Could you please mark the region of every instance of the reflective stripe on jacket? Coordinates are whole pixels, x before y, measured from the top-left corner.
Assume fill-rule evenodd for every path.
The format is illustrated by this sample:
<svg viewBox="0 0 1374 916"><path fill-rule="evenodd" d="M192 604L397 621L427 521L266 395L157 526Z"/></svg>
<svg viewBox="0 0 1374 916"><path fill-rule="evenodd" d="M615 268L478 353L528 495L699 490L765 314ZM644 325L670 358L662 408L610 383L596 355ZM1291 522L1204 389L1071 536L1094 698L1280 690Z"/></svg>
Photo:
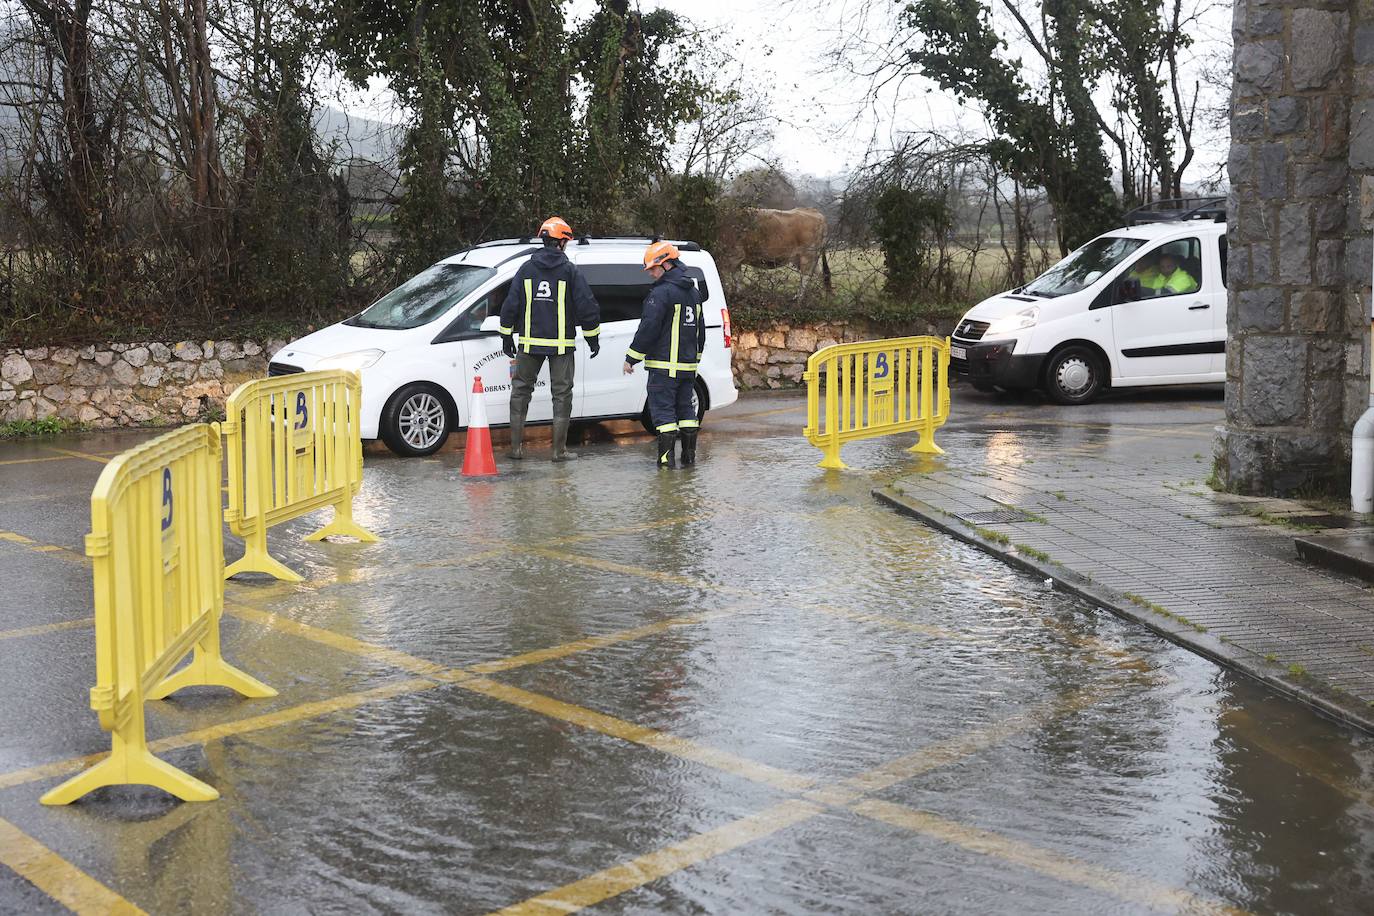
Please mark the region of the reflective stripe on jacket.
<svg viewBox="0 0 1374 916"><path fill-rule="evenodd" d="M585 279L562 251L555 247L546 247L534 255L519 268L501 308L499 330L503 335L518 334L520 348L527 353L558 355L573 351L576 344L576 329L580 325L584 337L595 337L600 331L599 307Z"/></svg>
<svg viewBox="0 0 1374 916"><path fill-rule="evenodd" d="M666 372L670 377L696 371L706 340L704 315L694 283L680 266L667 271L654 285L645 299L641 322L626 356L627 362L634 364L642 361L647 369Z"/></svg>
<svg viewBox="0 0 1374 916"><path fill-rule="evenodd" d="M1162 272L1152 271L1146 275L1142 275L1140 279L1143 288L1154 290L1156 295L1162 295L1160 291L1165 290L1174 295L1192 292L1198 289L1198 282L1183 268L1178 268L1166 277Z"/></svg>

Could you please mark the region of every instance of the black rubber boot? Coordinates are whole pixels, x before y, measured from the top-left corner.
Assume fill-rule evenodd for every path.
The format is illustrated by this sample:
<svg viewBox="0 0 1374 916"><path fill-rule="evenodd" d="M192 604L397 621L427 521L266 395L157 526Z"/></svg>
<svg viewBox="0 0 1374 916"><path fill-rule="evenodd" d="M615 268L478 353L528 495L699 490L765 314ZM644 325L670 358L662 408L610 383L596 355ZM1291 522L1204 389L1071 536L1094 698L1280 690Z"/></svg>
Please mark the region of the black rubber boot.
<svg viewBox="0 0 1374 916"><path fill-rule="evenodd" d="M570 423L570 418L554 418L552 428L552 438L553 450L552 461L559 462L576 459L577 455L567 450L566 446Z"/></svg>
<svg viewBox="0 0 1374 916"><path fill-rule="evenodd" d="M657 440L657 464L659 468L675 469L677 466L675 458L675 447L678 436L676 432L659 433Z"/></svg>
<svg viewBox="0 0 1374 916"><path fill-rule="evenodd" d="M506 457L515 460L523 460L523 434L526 417L523 413L518 415L512 415L510 419L510 447Z"/></svg>
<svg viewBox="0 0 1374 916"><path fill-rule="evenodd" d="M682 431L681 466L686 467L693 466L696 461L696 451L698 432L696 429Z"/></svg>

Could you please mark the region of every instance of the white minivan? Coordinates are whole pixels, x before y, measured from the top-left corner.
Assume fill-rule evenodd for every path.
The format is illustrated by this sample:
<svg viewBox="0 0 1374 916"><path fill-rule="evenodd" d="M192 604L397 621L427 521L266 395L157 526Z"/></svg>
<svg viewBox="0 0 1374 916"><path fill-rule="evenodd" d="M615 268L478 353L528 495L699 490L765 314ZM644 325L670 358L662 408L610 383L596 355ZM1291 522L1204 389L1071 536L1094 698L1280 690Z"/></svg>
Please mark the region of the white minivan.
<svg viewBox="0 0 1374 916"><path fill-rule="evenodd" d="M290 343L273 355L268 374L275 376L318 369L341 368L361 371L363 389L361 427L364 439L381 438L397 455L420 456L436 452L451 432L465 427L475 377L482 377L487 416L492 426L508 425L512 361L502 353L498 313L518 267L541 247L539 242L523 239L486 242L439 262L387 294L358 315ZM640 419L648 427L645 371L623 375L623 361L640 321L642 304L652 282L641 261L648 238L582 238L565 249L586 278L601 308L601 351L594 361L580 336L577 344L573 420ZM708 332L707 345L700 359L696 389L697 414L733 403L738 397L731 369L731 328L721 281L712 257L693 242L676 242L685 271L694 278L702 297ZM529 424L552 422L552 403L546 369L542 371L527 415Z"/></svg>
<svg viewBox="0 0 1374 916"><path fill-rule="evenodd" d="M1226 309L1226 223L1211 209L1204 218L1148 222L1109 232L1088 242L1026 286L984 300L965 314L951 338L951 367L980 390L1042 388L1056 403L1087 404L1107 387L1210 383L1225 381Z"/></svg>

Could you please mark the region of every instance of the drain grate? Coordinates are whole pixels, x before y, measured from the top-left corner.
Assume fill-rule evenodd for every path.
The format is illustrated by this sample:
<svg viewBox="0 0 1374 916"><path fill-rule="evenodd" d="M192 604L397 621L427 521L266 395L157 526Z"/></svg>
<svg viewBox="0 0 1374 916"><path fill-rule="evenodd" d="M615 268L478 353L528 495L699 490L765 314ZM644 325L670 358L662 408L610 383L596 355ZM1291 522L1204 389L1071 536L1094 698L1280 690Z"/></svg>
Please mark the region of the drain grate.
<svg viewBox="0 0 1374 916"><path fill-rule="evenodd" d="M994 510L966 513L959 516L963 520L976 524L1016 523L1031 521L1032 517L1019 510L1010 508L1005 508Z"/></svg>

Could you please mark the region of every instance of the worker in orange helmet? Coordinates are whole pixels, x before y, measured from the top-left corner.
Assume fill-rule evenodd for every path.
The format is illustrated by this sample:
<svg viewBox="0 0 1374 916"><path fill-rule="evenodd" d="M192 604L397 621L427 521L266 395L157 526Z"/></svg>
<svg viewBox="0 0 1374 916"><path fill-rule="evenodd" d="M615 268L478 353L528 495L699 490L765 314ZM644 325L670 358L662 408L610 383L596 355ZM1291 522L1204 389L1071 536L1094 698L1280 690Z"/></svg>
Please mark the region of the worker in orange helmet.
<svg viewBox="0 0 1374 916"><path fill-rule="evenodd" d="M563 251L574 234L568 223L557 216L545 220L537 233L544 246L518 269L500 312L500 330L506 355L515 360L510 400L511 459L523 459L523 432L530 401L542 366L547 360L553 407L553 461L562 461L576 456L567 451L566 445L572 409L575 363L576 329L579 324L593 359L600 353L600 309L585 278Z"/></svg>
<svg viewBox="0 0 1374 916"><path fill-rule="evenodd" d="M661 468L676 468L675 449L679 438L682 445L682 466L695 465L699 420L693 400L694 386L699 359L705 345L706 333L699 293L692 278L683 270L679 251L671 242L656 240L647 247L643 257L644 268L656 280L645 299L640 325L625 358L624 373L630 375L637 363L643 362L649 375L647 385L649 410L657 435L657 465Z"/></svg>

